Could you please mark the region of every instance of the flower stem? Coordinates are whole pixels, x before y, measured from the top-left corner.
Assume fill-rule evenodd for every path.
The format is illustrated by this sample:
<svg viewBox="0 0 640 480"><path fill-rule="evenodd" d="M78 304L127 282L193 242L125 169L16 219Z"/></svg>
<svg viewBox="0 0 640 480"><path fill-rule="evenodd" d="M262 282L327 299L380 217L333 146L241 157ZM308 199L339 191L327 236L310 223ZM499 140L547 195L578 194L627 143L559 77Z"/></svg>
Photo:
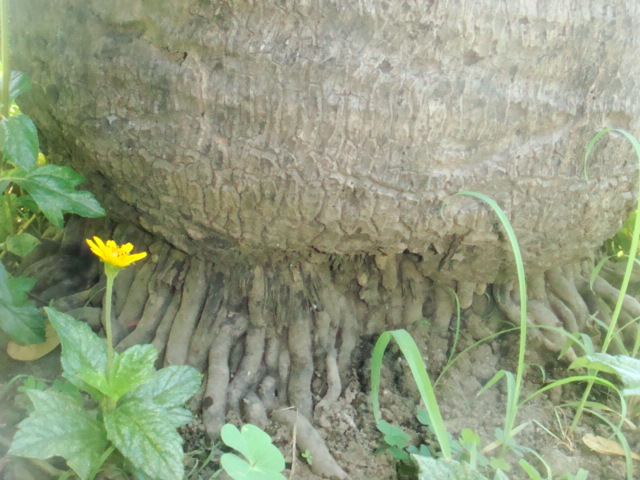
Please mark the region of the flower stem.
<svg viewBox="0 0 640 480"><path fill-rule="evenodd" d="M107 358L106 377L109 378L113 362L114 353L113 342L111 318L112 294L114 281L119 269L114 268L105 263L106 285L105 310L105 317L104 324L106 333L107 353Z"/></svg>

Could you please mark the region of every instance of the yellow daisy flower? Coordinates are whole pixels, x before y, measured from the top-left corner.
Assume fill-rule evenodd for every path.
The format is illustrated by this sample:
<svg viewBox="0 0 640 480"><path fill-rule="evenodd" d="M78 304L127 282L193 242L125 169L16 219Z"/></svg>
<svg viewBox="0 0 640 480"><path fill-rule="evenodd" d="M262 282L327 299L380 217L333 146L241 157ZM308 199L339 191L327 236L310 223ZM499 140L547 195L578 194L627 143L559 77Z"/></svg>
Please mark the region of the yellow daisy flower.
<svg viewBox="0 0 640 480"><path fill-rule="evenodd" d="M93 240L88 239L86 240L92 252L108 265L119 268L124 268L135 262L144 258L147 256L147 252L143 252L135 254L129 254L133 249L133 245L130 243L126 243L120 246L117 245L115 241L109 240L105 243L98 237L94 235Z"/></svg>

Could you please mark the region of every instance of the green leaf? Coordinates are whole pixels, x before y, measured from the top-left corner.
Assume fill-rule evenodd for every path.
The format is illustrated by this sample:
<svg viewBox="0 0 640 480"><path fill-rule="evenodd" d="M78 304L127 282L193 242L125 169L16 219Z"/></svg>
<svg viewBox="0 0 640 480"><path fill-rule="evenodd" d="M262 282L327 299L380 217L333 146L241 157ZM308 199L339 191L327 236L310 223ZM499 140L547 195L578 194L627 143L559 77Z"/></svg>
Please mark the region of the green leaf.
<svg viewBox="0 0 640 480"><path fill-rule="evenodd" d="M13 298L15 302L22 303L27 302L29 297L28 292L36 285L36 280L32 278L18 276L20 277L12 277L8 278L8 282L10 290L13 294Z"/></svg>
<svg viewBox="0 0 640 480"><path fill-rule="evenodd" d="M472 429L466 428L461 431L460 440L462 441L460 442L470 446L472 445L479 446L480 444L480 438Z"/></svg>
<svg viewBox="0 0 640 480"><path fill-rule="evenodd" d="M587 361L583 366L594 369L617 374L621 379L625 387L623 391L623 395L640 395L640 360L626 355L620 355L614 356L604 353L595 353L586 356ZM574 364L581 360L577 359Z"/></svg>
<svg viewBox="0 0 640 480"><path fill-rule="evenodd" d="M472 469L470 465L449 459L436 459L431 457L427 457L419 455L411 455L419 469L419 480L488 480L487 477Z"/></svg>
<svg viewBox="0 0 640 480"><path fill-rule="evenodd" d="M20 114L6 118L0 119L0 149L7 160L17 167L20 167L26 171L32 170L37 164L37 158L39 147L37 132L35 125L29 117L23 114Z"/></svg>
<svg viewBox="0 0 640 480"><path fill-rule="evenodd" d="M0 242L3 242L10 235L16 232L16 219L18 215L18 207L17 200L19 197L12 193L4 193L0 195Z"/></svg>
<svg viewBox="0 0 640 480"><path fill-rule="evenodd" d="M148 381L155 370L154 364L158 355L156 348L153 345L147 344L145 345L135 345L115 357L108 381L110 396L117 399L129 391Z"/></svg>
<svg viewBox="0 0 640 480"><path fill-rule="evenodd" d="M103 426L84 409L82 405L66 394L50 391L27 390L27 394L33 403L34 409L30 416L20 423L9 452L13 455L42 459L58 456L65 458L68 464L83 480L88 478L91 471L98 466L100 457L107 448L108 444Z"/></svg>
<svg viewBox="0 0 640 480"><path fill-rule="evenodd" d="M45 307L45 312L56 330L62 346L61 361L64 371L63 375L72 383L79 388L88 392L98 401L101 397L96 388L99 382L90 380L101 375L104 379L107 361L107 350L105 342L93 332L87 324L78 321L68 315L58 312L51 308ZM89 379L91 383L85 381Z"/></svg>
<svg viewBox="0 0 640 480"><path fill-rule="evenodd" d="M20 234L8 236L6 240L7 250L12 253L21 257L25 257L27 255L39 244L40 244L40 240L33 236L27 233L20 233Z"/></svg>
<svg viewBox="0 0 640 480"><path fill-rule="evenodd" d="M138 399L150 401L163 408L167 411L167 418L176 426L184 425L190 421L191 413L181 407L197 392L201 384L201 374L192 367L175 365L161 369L154 374L149 381L141 385L136 389L126 395L123 399Z"/></svg>
<svg viewBox="0 0 640 480"><path fill-rule="evenodd" d="M410 435L405 432L400 428L390 424L383 420L382 420L377 423L378 430L384 434L384 439L387 444L397 447L402 449L408 446L411 439Z"/></svg>
<svg viewBox="0 0 640 480"><path fill-rule="evenodd" d="M0 261L0 328L4 331L15 341L21 344L26 345L43 342L45 339L44 318L41 313L32 302L28 301L27 292L33 287L34 281L23 277L10 278L3 264Z"/></svg>
<svg viewBox="0 0 640 480"><path fill-rule="evenodd" d="M285 466L284 458L278 449L272 443L270 436L255 425L249 424L244 425L240 431L233 424L225 424L221 430L221 438L225 444L241 453L247 460L246 462L233 454L226 454L222 456L221 463L223 467L233 478L240 479L281 479L286 478L280 474ZM249 475L250 470L262 474L257 476Z"/></svg>
<svg viewBox="0 0 640 480"><path fill-rule="evenodd" d="M10 76L9 95L9 103L13 103L13 102L19 95L28 91L31 89L30 77L22 72L16 71L12 71ZM0 89L2 85L2 80L0 77Z"/></svg>
<svg viewBox="0 0 640 480"><path fill-rule="evenodd" d="M153 403L138 399L132 399L128 401L122 401L116 409L104 412L104 420L107 432L107 436L120 452L134 467L155 480L182 480L184 473L182 443L182 439L172 424L166 418L166 411Z"/></svg>
<svg viewBox="0 0 640 480"><path fill-rule="evenodd" d="M3 175L3 180L14 182L29 192L42 212L53 225L59 228L63 227L63 213L72 213L82 216L92 218L100 217L105 215L105 211L90 192L75 190L75 187L84 181L84 177L68 167L53 165L42 165L28 172L20 167L7 172Z"/></svg>

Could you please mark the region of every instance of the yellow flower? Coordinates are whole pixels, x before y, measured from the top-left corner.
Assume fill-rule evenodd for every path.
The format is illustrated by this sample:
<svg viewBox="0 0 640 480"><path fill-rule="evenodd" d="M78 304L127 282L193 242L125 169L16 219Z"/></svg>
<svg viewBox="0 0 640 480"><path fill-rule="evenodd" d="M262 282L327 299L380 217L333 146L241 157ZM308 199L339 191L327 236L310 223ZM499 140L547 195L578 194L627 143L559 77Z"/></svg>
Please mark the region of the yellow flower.
<svg viewBox="0 0 640 480"><path fill-rule="evenodd" d="M119 268L124 268L135 262L144 258L147 256L147 252L143 252L135 254L129 254L133 250L133 246L130 242L119 246L112 240L108 240L105 244L99 237L94 236L93 241L89 239L86 240L92 252L108 265Z"/></svg>

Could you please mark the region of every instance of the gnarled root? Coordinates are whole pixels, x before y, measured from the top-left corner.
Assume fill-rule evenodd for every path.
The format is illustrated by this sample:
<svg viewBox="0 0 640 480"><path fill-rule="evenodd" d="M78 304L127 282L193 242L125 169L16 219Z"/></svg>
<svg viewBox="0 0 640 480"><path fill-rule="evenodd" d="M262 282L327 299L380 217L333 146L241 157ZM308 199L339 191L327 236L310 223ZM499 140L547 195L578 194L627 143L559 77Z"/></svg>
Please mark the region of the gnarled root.
<svg viewBox="0 0 640 480"><path fill-rule="evenodd" d="M540 341L551 351L560 351L565 344L566 339L562 332L574 333L579 332L588 333L594 331L593 315L597 316L604 324L610 324L613 309L621 292L605 279L599 277L595 279L591 290L587 279L593 268L593 262L587 262L582 265L573 265L555 268L540 275L528 277L528 321L532 326L543 327L530 329L529 338ZM630 320L640 317L640 302L627 294L623 300L619 324L623 339L615 338L616 342L623 342L629 345L635 340L637 332L637 324ZM518 289L508 284L494 285L494 295L497 305L509 320L517 325L520 320L519 302L516 298ZM570 349L566 353L567 360L572 361L577 355Z"/></svg>
<svg viewBox="0 0 640 480"><path fill-rule="evenodd" d="M426 340L430 372L435 374L449 356L450 326L456 314L456 299L463 311L482 298L487 285L454 280L432 268L418 256L410 254L335 256L314 253L291 255L276 252L270 257L240 255L236 252L213 260L193 258L131 227L120 226L112 232L105 226L106 235L119 242L132 241L137 249L150 251L149 257L134 267L123 270L116 280L113 325L118 350L149 341L159 349L158 365L190 364L204 373L203 390L193 399L192 408L201 409L206 432L216 437L229 417L265 426L271 418L296 429L300 446L313 454L313 469L321 475L345 478L346 474L337 465L313 425L313 420L336 404L348 382L369 381L353 367L367 361L354 356L359 341L393 328L408 328ZM618 291L603 279L594 285L600 304L584 293L586 279L578 266L558 268L530 278L528 323L544 328L530 328L529 339L537 340L556 353L566 344L562 331L575 332L589 328L594 305L602 316ZM56 306L66 311L85 307L96 329L104 282L95 264L75 287L56 299ZM505 283L492 287L497 306L516 326L521 322L516 288ZM631 317L640 316L640 303L627 298L624 313ZM570 361L576 355L571 348L566 355ZM42 294L55 285L50 284L38 293Z"/></svg>

